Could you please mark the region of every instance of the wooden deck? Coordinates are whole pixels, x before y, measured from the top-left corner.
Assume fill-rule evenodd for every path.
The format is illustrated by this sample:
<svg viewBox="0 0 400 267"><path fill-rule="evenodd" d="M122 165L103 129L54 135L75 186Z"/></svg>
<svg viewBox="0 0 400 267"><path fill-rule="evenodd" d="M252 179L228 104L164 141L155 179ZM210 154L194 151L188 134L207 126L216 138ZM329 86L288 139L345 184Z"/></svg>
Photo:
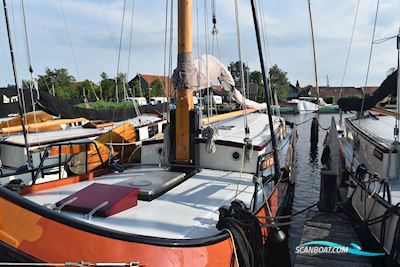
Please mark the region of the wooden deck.
<svg viewBox="0 0 400 267"><path fill-rule="evenodd" d="M350 243L360 244L359 240L351 225L347 220L345 214L337 211L328 213L312 210L307 213L307 220L305 223L300 244L315 240L320 240L334 242L342 245L351 247ZM323 267L332 266L338 266L343 267L347 266L356 267L363 267L372 266L367 257L365 257L349 254L302 254L297 256L296 254L295 267L304 267L319 266Z"/></svg>

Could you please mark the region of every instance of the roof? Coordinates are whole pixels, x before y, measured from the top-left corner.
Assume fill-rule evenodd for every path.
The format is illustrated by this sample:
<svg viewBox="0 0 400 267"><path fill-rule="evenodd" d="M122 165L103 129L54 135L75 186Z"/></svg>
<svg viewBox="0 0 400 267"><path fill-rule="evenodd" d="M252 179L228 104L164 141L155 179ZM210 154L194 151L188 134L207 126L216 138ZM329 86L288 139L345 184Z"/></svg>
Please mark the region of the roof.
<svg viewBox="0 0 400 267"><path fill-rule="evenodd" d="M149 86L150 87L153 82L157 80L160 80L164 86L168 97L174 96L173 95L173 86L171 78L168 76L159 75L145 74L138 73L137 76L128 83L131 84L133 80L137 78L138 76L144 80Z"/></svg>
<svg viewBox="0 0 400 267"><path fill-rule="evenodd" d="M357 96L357 95L361 96L362 94L362 87L346 86L341 87L339 86L321 86L319 87L320 93L320 95L324 97L338 97L340 96L340 92L342 89L342 96ZM363 88L366 94L370 94L374 93L378 86L368 86ZM310 91L311 95L316 95L316 87L312 86L313 87L309 87L301 88L305 90Z"/></svg>
<svg viewBox="0 0 400 267"><path fill-rule="evenodd" d="M380 87L376 86L365 86L367 87L363 87L365 93L368 94L372 94Z"/></svg>

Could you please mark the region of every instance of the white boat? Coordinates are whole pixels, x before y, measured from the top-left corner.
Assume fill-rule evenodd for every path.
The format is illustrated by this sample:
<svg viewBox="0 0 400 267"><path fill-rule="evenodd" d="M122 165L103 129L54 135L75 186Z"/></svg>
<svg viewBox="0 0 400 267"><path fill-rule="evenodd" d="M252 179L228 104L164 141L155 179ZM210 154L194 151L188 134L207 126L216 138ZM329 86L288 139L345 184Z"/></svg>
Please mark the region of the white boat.
<svg viewBox="0 0 400 267"><path fill-rule="evenodd" d="M137 143L152 137L157 134L162 132L163 125L166 121L156 115L150 114L144 114L139 117L134 118L126 121L106 124L108 125L104 127L94 128L88 128L84 126L91 121L86 121L80 122L80 125L66 125L63 129L56 131L37 132L27 134L27 144L22 133L2 136L0 142L0 151L1 167L0 184L4 185L17 178L22 180L23 184L31 184L33 172L28 167L27 146L32 160L32 164L34 169L38 168L43 158L44 152L48 146L59 143L75 143L94 140L98 137L125 123L128 123L133 126L136 132L135 139ZM53 180L67 177L67 172L64 165L72 155L66 154L61 156L55 155L49 155L43 163L42 167L46 168L34 183L41 183Z"/></svg>
<svg viewBox="0 0 400 267"><path fill-rule="evenodd" d="M372 234L395 263L400 264L400 154L399 131L399 103L397 103L397 112L390 111L378 108L371 108L368 114L359 115L364 113L365 106L372 107L389 94L395 92L399 95L400 90L398 70L385 80L377 91L376 95L364 100L342 100L339 104L343 110L359 110L358 116L346 118L344 128L344 135L340 140L343 158L343 164L349 175L348 197L353 207L362 221L367 224ZM397 37L400 45L400 36ZM360 111L364 106L364 111Z"/></svg>
<svg viewBox="0 0 400 267"><path fill-rule="evenodd" d="M385 250L396 262L400 262L400 250L399 246L400 240L400 180L399 176L400 158L398 147L394 141L393 132L393 127L395 122L395 118L391 116L371 116L360 119L354 118L347 118L345 121L345 129L344 136L341 141L345 162L345 166L349 173L350 184L348 193L348 197L351 198L351 203L361 220L367 223L372 234Z"/></svg>

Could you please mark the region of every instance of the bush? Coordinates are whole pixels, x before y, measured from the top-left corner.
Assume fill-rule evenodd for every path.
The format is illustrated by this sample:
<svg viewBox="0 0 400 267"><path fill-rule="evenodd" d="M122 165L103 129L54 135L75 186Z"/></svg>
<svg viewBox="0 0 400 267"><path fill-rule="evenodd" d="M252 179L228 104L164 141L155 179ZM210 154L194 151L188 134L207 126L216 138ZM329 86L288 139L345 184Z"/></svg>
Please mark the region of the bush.
<svg viewBox="0 0 400 267"><path fill-rule="evenodd" d="M328 104L333 104L334 102L334 97L324 97L323 100Z"/></svg>
<svg viewBox="0 0 400 267"><path fill-rule="evenodd" d="M122 102L116 103L118 102L97 101L98 102L90 102L89 105L89 109L100 110L120 109L125 109L134 108L134 106L132 102ZM86 108L86 104L84 103L80 103L82 104L77 105L77 107L84 108Z"/></svg>

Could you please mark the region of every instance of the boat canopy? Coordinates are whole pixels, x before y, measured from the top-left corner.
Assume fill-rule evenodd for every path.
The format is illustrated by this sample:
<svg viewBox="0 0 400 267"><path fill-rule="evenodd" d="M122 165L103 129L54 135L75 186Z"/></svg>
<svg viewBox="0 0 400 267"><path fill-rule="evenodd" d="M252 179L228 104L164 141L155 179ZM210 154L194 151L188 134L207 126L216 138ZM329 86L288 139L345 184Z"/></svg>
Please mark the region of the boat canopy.
<svg viewBox="0 0 400 267"><path fill-rule="evenodd" d="M390 95L396 94L397 86L397 70L384 80L380 86L371 96L367 96L363 99L356 99L342 98L338 100L338 104L340 108L344 111L361 111L361 107L363 107L363 111L371 109L375 106L386 97Z"/></svg>

